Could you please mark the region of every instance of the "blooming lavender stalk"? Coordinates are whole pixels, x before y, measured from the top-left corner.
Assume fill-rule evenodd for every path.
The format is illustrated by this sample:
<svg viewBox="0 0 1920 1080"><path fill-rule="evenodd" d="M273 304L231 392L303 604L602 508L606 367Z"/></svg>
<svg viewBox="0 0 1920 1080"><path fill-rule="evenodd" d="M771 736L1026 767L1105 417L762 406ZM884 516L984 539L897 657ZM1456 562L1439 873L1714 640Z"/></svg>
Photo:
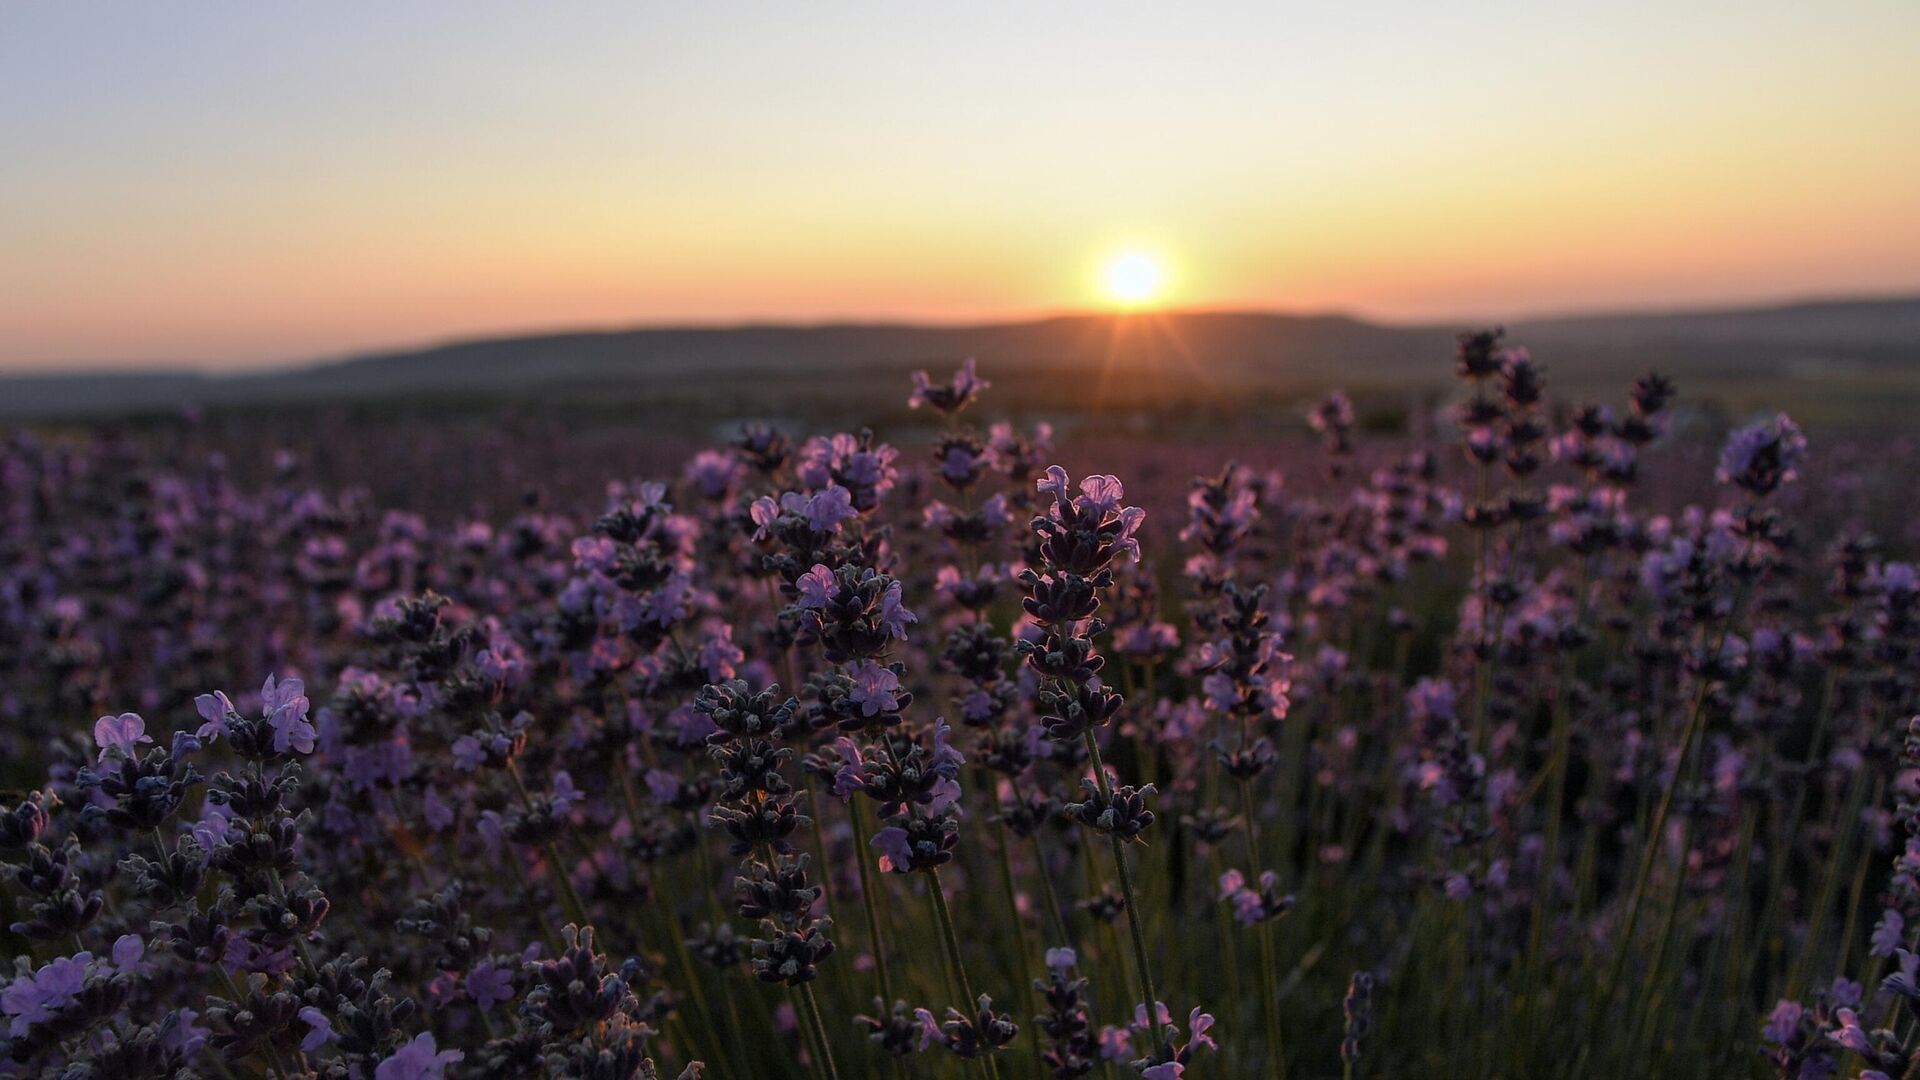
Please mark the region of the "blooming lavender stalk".
<svg viewBox="0 0 1920 1080"><path fill-rule="evenodd" d="M1644 849L1627 904L1608 979L1597 1000L1594 1017L1603 1017L1616 994L1655 861L1665 840L1666 823L1699 730L1707 696L1719 676L1724 674L1724 649L1751 582L1764 569L1763 553L1779 543L1777 520L1760 501L1797 477L1806 452L1806 441L1792 421L1783 415L1738 432L1729 441L1717 474L1721 482L1744 491L1748 497L1736 517L1741 546L1739 555L1730 560L1727 567L1740 585L1715 634L1709 631L1712 643L1694 654L1696 689L1682 729L1677 758L1651 818Z"/></svg>
<svg viewBox="0 0 1920 1080"><path fill-rule="evenodd" d="M1554 458L1581 471L1582 486L1553 485L1548 492L1547 507L1553 517L1548 536L1578 556L1573 582L1574 609L1570 621L1557 625L1550 642L1561 660L1552 705L1544 810L1546 820L1528 942L1528 985L1539 979L1545 961L1547 929L1556 905L1555 882L1561 870L1560 850L1572 757L1575 699L1584 696L1576 665L1580 651L1594 636L1588 624L1597 569L1610 553L1627 545L1637 529L1627 506L1627 492L1637 477L1638 453L1658 436L1674 392L1672 384L1654 372L1633 383L1627 415L1618 419L1606 406L1590 405L1576 409L1568 429L1550 445Z"/></svg>
<svg viewBox="0 0 1920 1080"><path fill-rule="evenodd" d="M716 729L708 738L722 781L713 821L730 835L733 855L748 858L735 882L739 915L761 922L764 936L753 941L753 971L760 980L787 986L804 1005L811 1036L821 1055L827 1076L839 1076L817 1002L810 985L818 976L817 965L834 952L830 919L812 914L822 891L809 882L809 857L796 852L789 838L808 821L780 767L795 756L795 750L778 742L788 732L799 703L793 698L780 699L778 685L756 691L743 680L705 686L693 705Z"/></svg>
<svg viewBox="0 0 1920 1080"><path fill-rule="evenodd" d="M1216 625L1221 637L1202 646L1196 667L1205 674L1202 683L1206 707L1239 730L1236 748L1217 747L1221 766L1238 786L1249 866L1258 873L1261 851L1255 784L1272 772L1278 758L1265 729L1287 718L1290 682L1282 670L1293 658L1278 651L1278 636L1269 631L1270 617L1264 606L1268 590L1264 584L1244 591L1230 581L1222 587ZM1272 919L1292 906L1292 898L1265 900L1251 907L1239 900L1248 890L1228 888L1223 876L1222 893L1234 896L1241 922L1258 926L1262 956L1262 1005L1275 1075L1285 1076L1285 1055L1281 1038ZM1260 874L1266 893L1277 893L1277 875L1270 870ZM1240 881L1239 871L1229 870L1225 874ZM1246 918L1248 911L1259 911L1259 918Z"/></svg>
<svg viewBox="0 0 1920 1080"><path fill-rule="evenodd" d="M1342 392L1336 390L1323 399L1308 415L1308 425L1322 436L1323 450L1327 457L1327 471L1330 478L1336 480L1344 478L1354 452L1350 434L1356 418L1351 400Z"/></svg>
<svg viewBox="0 0 1920 1080"><path fill-rule="evenodd" d="M1343 1001L1344 1029L1340 1049L1343 1080L1353 1080L1361 1058L1361 1045L1372 1024L1372 1004L1373 976L1366 971L1354 973Z"/></svg>
<svg viewBox="0 0 1920 1080"><path fill-rule="evenodd" d="M1108 837L1122 888L1143 1002L1157 1002L1142 919L1126 856L1126 844L1138 841L1155 818L1145 803L1155 792L1154 786L1113 785L1101 758L1096 730L1109 724L1124 701L1098 678L1105 660L1095 651L1094 638L1106 628L1096 616L1100 590L1112 586L1114 561L1123 556L1138 561L1140 548L1136 536L1145 512L1122 504L1124 489L1112 475L1083 478L1078 496L1071 494L1069 475L1059 466L1050 466L1037 488L1055 501L1033 520L1043 568L1022 571L1025 612L1044 632L1038 641L1022 640L1018 646L1030 667L1047 682L1038 699L1048 736L1059 743L1084 742L1093 776L1082 781L1086 798L1063 808L1066 816ZM1156 1042L1166 1046L1165 1033L1155 1031Z"/></svg>
<svg viewBox="0 0 1920 1080"><path fill-rule="evenodd" d="M947 1022L938 1027L938 1041L962 1058L978 1060L987 1076L999 1075L992 1054L1011 1043L1019 1029L1010 1019L992 1010L992 997L976 993L965 964L939 870L952 861L959 841L958 806L961 795L959 779L964 757L950 744L951 730L944 720L937 720L930 741L882 729L876 741L864 747L844 735L835 744L843 762L833 784L836 794L860 793L876 802L881 820L889 823L870 839L883 872L893 874L924 873L949 963L969 1013L949 1008Z"/></svg>
<svg viewBox="0 0 1920 1080"><path fill-rule="evenodd" d="M1042 994L1048 1012L1033 1019L1048 1042L1041 1058L1057 1080L1068 1080L1091 1073L1098 1061L1100 1050L1091 1019L1088 979L1074 977L1073 972L1077 959L1073 948L1057 947L1046 951L1047 978L1034 980L1034 988Z"/></svg>
<svg viewBox="0 0 1920 1080"><path fill-rule="evenodd" d="M1486 706L1491 684L1492 633L1490 624L1494 580L1491 550L1494 533L1506 521L1506 503L1491 494L1491 468L1504 453L1500 427L1507 414L1499 399L1488 396L1487 385L1506 368L1507 351L1499 347L1505 330L1497 328L1458 335L1456 346L1456 375L1473 386L1474 398L1458 410L1458 421L1465 434L1465 451L1477 469L1477 499L1465 509L1461 519L1475 532L1477 543L1474 577L1477 605L1477 633L1470 644L1477 680L1474 742L1477 749L1483 743Z"/></svg>

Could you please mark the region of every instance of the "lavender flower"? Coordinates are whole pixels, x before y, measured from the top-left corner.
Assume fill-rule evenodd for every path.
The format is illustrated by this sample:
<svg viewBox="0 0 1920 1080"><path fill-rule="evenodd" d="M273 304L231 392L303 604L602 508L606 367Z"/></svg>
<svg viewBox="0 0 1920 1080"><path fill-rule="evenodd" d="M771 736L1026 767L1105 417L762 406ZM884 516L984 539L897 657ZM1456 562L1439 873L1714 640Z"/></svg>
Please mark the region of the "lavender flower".
<svg viewBox="0 0 1920 1080"><path fill-rule="evenodd" d="M103 762L110 752L126 757L131 757L138 745L153 743L153 739L145 733L145 722L139 715L129 712L112 717L102 716L94 725L94 740L100 749L99 758Z"/></svg>
<svg viewBox="0 0 1920 1080"><path fill-rule="evenodd" d="M377 1065L374 1074L375 1080L442 1080L447 1066L464 1060L465 1054L459 1050L439 1051L432 1032L423 1032Z"/></svg>
<svg viewBox="0 0 1920 1080"><path fill-rule="evenodd" d="M1731 436L1722 452L1716 474L1721 483L1739 487L1757 496L1764 496L1797 479L1807 451L1807 439L1796 424L1783 412L1770 419L1759 421L1737 431Z"/></svg>
<svg viewBox="0 0 1920 1080"><path fill-rule="evenodd" d="M991 387L990 383L978 377L975 360L968 357L947 385L935 386L925 370L913 373L913 391L908 403L911 408L930 407L946 415L956 415L974 401L981 392Z"/></svg>

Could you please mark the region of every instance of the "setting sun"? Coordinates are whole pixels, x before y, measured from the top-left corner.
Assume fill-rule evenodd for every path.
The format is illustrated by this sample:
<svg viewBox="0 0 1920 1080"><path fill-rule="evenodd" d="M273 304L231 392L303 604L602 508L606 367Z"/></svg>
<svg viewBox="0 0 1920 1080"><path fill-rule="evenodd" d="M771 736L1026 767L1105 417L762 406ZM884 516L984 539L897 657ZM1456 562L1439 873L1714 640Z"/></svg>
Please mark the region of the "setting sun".
<svg viewBox="0 0 1920 1080"><path fill-rule="evenodd" d="M1107 265L1105 276L1106 288L1110 298L1124 306L1140 306L1154 301L1162 291L1164 277L1161 267L1153 258L1138 252L1122 254Z"/></svg>

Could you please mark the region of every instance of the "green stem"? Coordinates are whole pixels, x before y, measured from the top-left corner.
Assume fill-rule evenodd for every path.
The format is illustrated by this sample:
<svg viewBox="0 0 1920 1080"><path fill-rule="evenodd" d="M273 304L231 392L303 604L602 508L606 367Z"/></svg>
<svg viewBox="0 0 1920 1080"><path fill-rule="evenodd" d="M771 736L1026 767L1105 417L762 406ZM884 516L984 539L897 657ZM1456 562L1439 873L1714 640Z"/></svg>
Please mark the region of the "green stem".
<svg viewBox="0 0 1920 1080"><path fill-rule="evenodd" d="M1167 1050L1165 1035L1157 1021L1157 998L1151 972L1151 966L1136 894L1128 866L1123 842L1117 834L1108 833L1126 908L1126 912L1145 1009L1157 1043L1162 1053ZM1091 766L1104 802L1111 804L1112 794L1093 729L1089 728L1083 735L1089 753Z"/></svg>
<svg viewBox="0 0 1920 1080"><path fill-rule="evenodd" d="M928 886L941 928L948 957L965 999L964 1016L974 1017L980 1007L965 967L953 918L936 867L929 870ZM987 1075L997 1080L998 1071L991 1054L979 1058Z"/></svg>
<svg viewBox="0 0 1920 1080"><path fill-rule="evenodd" d="M590 926L585 907L573 886L555 842L549 841L543 847L569 915L578 927ZM531 812L535 809L532 797L514 761L508 760L507 773L524 807Z"/></svg>
<svg viewBox="0 0 1920 1080"><path fill-rule="evenodd" d="M1851 949L1854 943L1867 872L1873 860L1863 857L1856 860L1857 865L1854 879L1851 886L1848 904L1848 912L1842 931L1840 956L1834 970L1847 971ZM1883 792L1884 781L1877 783L1873 803L1877 805ZM1867 985L1872 986L1877 984L1871 981Z"/></svg>
<svg viewBox="0 0 1920 1080"><path fill-rule="evenodd" d="M1278 1010L1278 996L1275 980L1276 962L1271 921L1263 920L1259 927L1262 956L1262 1005L1273 1075L1277 1078L1285 1078L1286 1070ZM1259 856L1254 801L1249 780L1239 783L1250 863L1248 873L1259 874Z"/></svg>
<svg viewBox="0 0 1920 1080"><path fill-rule="evenodd" d="M1592 1019L1596 1022L1603 1019L1613 1000L1631 948L1635 929L1648 883L1661 846L1666 823L1700 729L1706 700L1715 681L1703 670L1684 726L1677 760L1663 788L1654 816L1646 833L1645 851L1639 865L1621 933L1616 943L1607 981L1601 990ZM1745 600L1748 579L1743 579L1706 663L1716 663Z"/></svg>
<svg viewBox="0 0 1920 1080"><path fill-rule="evenodd" d="M556 843L548 842L544 847L557 885L571 917L577 925L584 928L591 924L584 903L573 885Z"/></svg>
<svg viewBox="0 0 1920 1080"><path fill-rule="evenodd" d="M803 1010L818 1044L827 1076L834 1080L839 1080L839 1074L834 1060L819 1006L811 983L802 983L798 993L804 1007Z"/></svg>
<svg viewBox="0 0 1920 1080"><path fill-rule="evenodd" d="M1809 912L1807 936L1789 975L1787 995L1791 996L1806 983L1816 952L1824 940L1823 926L1837 895L1841 873L1851 854L1851 840L1856 829L1865 792L1865 776L1867 768L1864 764L1855 774L1836 833L1836 842L1829 854L1827 869L1814 905Z"/></svg>
<svg viewBox="0 0 1920 1080"><path fill-rule="evenodd" d="M1662 842L1662 838L1673 801L1699 730L1705 700L1712 682L1703 675L1683 729L1678 758L1664 786L1646 835L1645 849L1636 874L1621 932L1616 942L1607 980L1597 1004L1595 1020L1601 1018L1610 1006L1629 955L1641 907Z"/></svg>
<svg viewBox="0 0 1920 1080"><path fill-rule="evenodd" d="M1545 811L1545 833L1529 935L1526 1006L1530 1017L1537 1004L1534 999L1543 960L1545 933L1552 901L1552 883L1558 860L1570 757L1571 713L1570 695L1575 679L1575 653L1569 648L1561 658L1561 670L1554 701ZM1577 583L1577 609L1574 626L1584 625L1588 604L1587 599L1591 557L1582 557Z"/></svg>
<svg viewBox="0 0 1920 1080"><path fill-rule="evenodd" d="M824 832L820 808L821 804L815 795L814 783L811 774L803 774L806 806L814 812L807 815L817 852L818 864L822 869L819 879L823 909L830 917L834 904L832 882L834 875L826 870L830 865L831 854ZM864 868L864 851L858 860Z"/></svg>
<svg viewBox="0 0 1920 1080"><path fill-rule="evenodd" d="M1034 845L1035 869L1041 882L1050 925L1056 937L1058 947L1072 947L1073 940L1065 923L1060 903L1047 861L1045 848L1039 834L1035 833L1031 838Z"/></svg>
<svg viewBox="0 0 1920 1080"><path fill-rule="evenodd" d="M1023 1010L1029 1017L1038 1013L1027 968L1036 959L1032 956L1014 882L1015 876L1011 852L1012 836L1003 830L996 838L1001 865L1004 896L1015 931L1017 950L1013 973L1014 982L1021 988Z"/></svg>
<svg viewBox="0 0 1920 1080"><path fill-rule="evenodd" d="M868 864L869 854L869 840L864 819L864 808L856 801L848 807L855 839L855 861L857 865L870 946L875 962L877 987L881 1002L882 1012L892 1007L893 999L886 952L877 907L877 901Z"/></svg>

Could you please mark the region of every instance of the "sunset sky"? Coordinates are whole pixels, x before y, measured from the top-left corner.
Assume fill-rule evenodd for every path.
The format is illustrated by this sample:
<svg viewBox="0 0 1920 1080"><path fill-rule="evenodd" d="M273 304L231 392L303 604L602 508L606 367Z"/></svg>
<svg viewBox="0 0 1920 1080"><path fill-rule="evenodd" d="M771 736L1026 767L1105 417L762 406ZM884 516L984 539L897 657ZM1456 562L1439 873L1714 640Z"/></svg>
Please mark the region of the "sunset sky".
<svg viewBox="0 0 1920 1080"><path fill-rule="evenodd" d="M1104 268L1126 251L1156 260L1169 306L1342 309L1387 319L1513 318L1531 313L1920 291L1920 2L1718 3L1244 4L491 4L11 4L0 10L0 368L250 366L502 331L663 322L861 318L960 320L1102 307Z"/></svg>

